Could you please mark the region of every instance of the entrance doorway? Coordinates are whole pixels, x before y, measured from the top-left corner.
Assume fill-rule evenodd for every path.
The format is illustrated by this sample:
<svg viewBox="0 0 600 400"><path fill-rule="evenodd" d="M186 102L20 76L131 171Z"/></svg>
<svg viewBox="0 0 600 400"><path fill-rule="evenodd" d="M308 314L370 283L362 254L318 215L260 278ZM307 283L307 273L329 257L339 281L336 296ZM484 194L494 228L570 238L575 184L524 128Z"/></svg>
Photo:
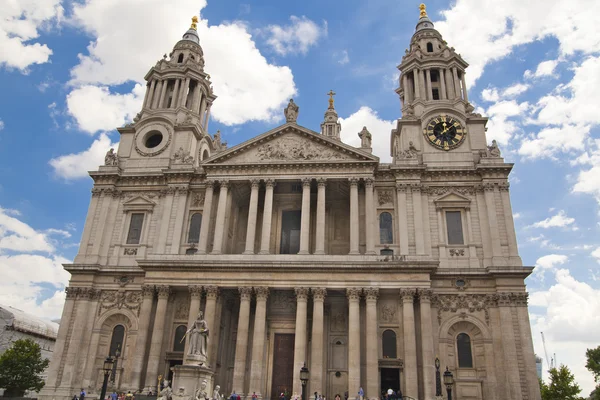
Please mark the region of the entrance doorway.
<svg viewBox="0 0 600 400"><path fill-rule="evenodd" d="M299 253L301 221L301 210L292 210L290 211L283 211L282 214L281 237L280 244L280 254L295 254Z"/></svg>
<svg viewBox="0 0 600 400"><path fill-rule="evenodd" d="M400 389L400 369L396 368L381 368L381 394L383 399L384 394L387 393L388 389L392 389L396 394Z"/></svg>
<svg viewBox="0 0 600 400"><path fill-rule="evenodd" d="M271 400L278 400L281 393L285 393L287 397L292 395L293 381L294 353L295 334L275 334L274 336L273 364L271 394Z"/></svg>

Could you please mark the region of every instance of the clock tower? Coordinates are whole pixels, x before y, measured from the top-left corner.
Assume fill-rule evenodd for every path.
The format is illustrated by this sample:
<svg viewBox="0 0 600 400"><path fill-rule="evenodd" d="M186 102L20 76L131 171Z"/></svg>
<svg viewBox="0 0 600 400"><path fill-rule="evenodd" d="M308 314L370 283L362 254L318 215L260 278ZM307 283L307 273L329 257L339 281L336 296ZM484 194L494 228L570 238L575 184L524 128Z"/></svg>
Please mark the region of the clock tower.
<svg viewBox="0 0 600 400"><path fill-rule="evenodd" d="M485 126L487 119L473 113L474 108L468 101L465 72L468 65L443 38L427 15L425 5L420 4L420 16L415 32L398 68L400 72L399 87L396 91L400 98L401 104L402 118L398 120L396 129L392 130L391 143L391 154L396 165L422 163L431 166L442 164L446 166L463 167L472 166L479 161L481 154L486 152Z"/></svg>

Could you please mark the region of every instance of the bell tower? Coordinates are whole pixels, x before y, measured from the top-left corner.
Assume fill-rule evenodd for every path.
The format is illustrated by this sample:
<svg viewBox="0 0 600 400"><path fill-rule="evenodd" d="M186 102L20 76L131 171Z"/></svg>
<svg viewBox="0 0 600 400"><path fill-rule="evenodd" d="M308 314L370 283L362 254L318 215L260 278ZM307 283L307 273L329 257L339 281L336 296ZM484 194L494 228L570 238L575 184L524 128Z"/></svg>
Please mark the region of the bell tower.
<svg viewBox="0 0 600 400"><path fill-rule="evenodd" d="M331 90L327 94L329 97L329 105L324 115L324 120L321 126L321 134L335 139L340 140L341 125L338 121L338 115L335 109L334 104L334 99L333 97L336 93Z"/></svg>
<svg viewBox="0 0 600 400"><path fill-rule="evenodd" d="M485 126L487 119L473 113L474 108L468 101L465 72L468 65L442 37L427 14L425 4L420 4L420 16L410 43L398 68L400 72L399 86L396 92L400 97L402 117L398 122L397 128L392 131L391 144L391 152L395 163L420 162L427 164L443 163L463 166L472 165L476 162L479 152L486 149Z"/></svg>

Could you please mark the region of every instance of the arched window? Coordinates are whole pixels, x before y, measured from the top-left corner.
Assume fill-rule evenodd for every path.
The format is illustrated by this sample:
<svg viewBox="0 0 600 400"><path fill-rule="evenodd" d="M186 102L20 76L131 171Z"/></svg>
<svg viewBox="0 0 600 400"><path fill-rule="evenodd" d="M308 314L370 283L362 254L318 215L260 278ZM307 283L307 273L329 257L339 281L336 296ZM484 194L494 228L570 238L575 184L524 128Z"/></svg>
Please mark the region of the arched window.
<svg viewBox="0 0 600 400"><path fill-rule="evenodd" d="M197 243L199 242L199 238L202 219L202 214L198 213L194 213L191 218L190 223L188 238L188 243Z"/></svg>
<svg viewBox="0 0 600 400"><path fill-rule="evenodd" d="M390 358L394 359L397 358L397 350L396 335L394 331L390 330L385 330L382 335L382 342L383 358Z"/></svg>
<svg viewBox="0 0 600 400"><path fill-rule="evenodd" d="M205 149L202 154L202 160L208 159L210 156L210 155L207 149Z"/></svg>
<svg viewBox="0 0 600 400"><path fill-rule="evenodd" d="M428 42L427 45L427 52L433 52L433 46L431 42Z"/></svg>
<svg viewBox="0 0 600 400"><path fill-rule="evenodd" d="M185 347L185 340L182 340L186 333L187 329L186 325L181 325L176 328L175 333L174 339L173 350L175 352L183 352Z"/></svg>
<svg viewBox="0 0 600 400"><path fill-rule="evenodd" d="M380 244L389 244L393 243L393 227L392 218L391 214L387 212L382 212L379 217L380 237Z"/></svg>
<svg viewBox="0 0 600 400"><path fill-rule="evenodd" d="M122 352L125 331L125 327L122 325L116 325L113 330L109 350L109 356L114 357L117 351Z"/></svg>
<svg viewBox="0 0 600 400"><path fill-rule="evenodd" d="M459 368L473 368L472 352L471 345L470 337L465 333L461 333L457 335L456 340L457 344L458 364Z"/></svg>
<svg viewBox="0 0 600 400"><path fill-rule="evenodd" d="M184 55L182 54L180 54L178 58L178 61L176 62L181 63L183 62Z"/></svg>

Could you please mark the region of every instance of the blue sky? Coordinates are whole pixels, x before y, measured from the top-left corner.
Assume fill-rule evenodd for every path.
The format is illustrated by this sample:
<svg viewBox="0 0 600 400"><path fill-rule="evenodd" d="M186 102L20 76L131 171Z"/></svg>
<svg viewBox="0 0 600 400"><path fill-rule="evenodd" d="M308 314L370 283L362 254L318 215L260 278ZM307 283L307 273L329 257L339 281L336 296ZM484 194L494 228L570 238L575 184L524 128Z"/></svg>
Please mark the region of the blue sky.
<svg viewBox="0 0 600 400"><path fill-rule="evenodd" d="M143 75L164 53L168 53L187 28L192 15L200 15L199 34L218 99L213 107L210 132L220 129L224 140L232 146L282 123L282 109L292 96L300 107L299 123L318 132L327 104L327 91L334 89L344 142L357 146L359 129L365 124L373 134L375 154L389 162L389 137L393 121L401 116L397 94L398 65L418 20L418 2L391 0L304 1L300 2L212 0L127 0L113 1L11 0L0 9L0 207L0 266L7 277L0 285L0 302L48 318L60 317L68 275L60 265L74 259L86 216L92 182L86 171L98 168L108 148L119 140L115 127L130 121L141 107ZM488 118L488 142L496 138L507 161L516 163L511 178L511 196L521 255L525 264L539 267L527 281L530 292L530 312L536 352L543 356L540 331L544 331L549 351L573 370L586 395L593 387L592 377L583 366L585 348L599 346L600 328L600 87L600 3L593 0L547 1L488 0L428 1L427 12L442 35L472 66L466 71L470 101Z"/></svg>

